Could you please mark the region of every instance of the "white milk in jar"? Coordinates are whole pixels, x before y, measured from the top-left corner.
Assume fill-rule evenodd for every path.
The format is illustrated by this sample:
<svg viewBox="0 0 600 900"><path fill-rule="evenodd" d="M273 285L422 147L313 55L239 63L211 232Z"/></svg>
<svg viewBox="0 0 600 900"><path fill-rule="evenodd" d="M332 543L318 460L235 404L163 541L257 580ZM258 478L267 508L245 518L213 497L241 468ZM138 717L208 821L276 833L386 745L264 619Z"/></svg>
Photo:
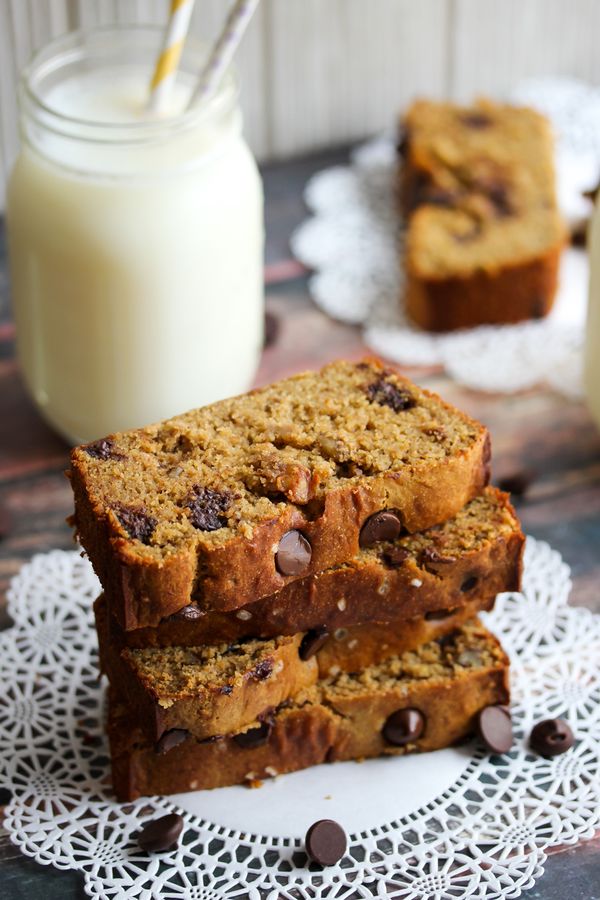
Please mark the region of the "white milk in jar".
<svg viewBox="0 0 600 900"><path fill-rule="evenodd" d="M17 328L18 354L28 389L45 418L69 441L90 441L112 431L140 426L248 389L258 364L263 335L263 198L257 167L241 135L241 120L233 77L227 76L217 94L203 109L183 113L202 63L202 53L187 41L168 117L150 118L144 112L153 65L162 37L161 30L126 26L70 35L44 48L23 75L20 94L22 147L9 183L7 209L12 296Z"/></svg>

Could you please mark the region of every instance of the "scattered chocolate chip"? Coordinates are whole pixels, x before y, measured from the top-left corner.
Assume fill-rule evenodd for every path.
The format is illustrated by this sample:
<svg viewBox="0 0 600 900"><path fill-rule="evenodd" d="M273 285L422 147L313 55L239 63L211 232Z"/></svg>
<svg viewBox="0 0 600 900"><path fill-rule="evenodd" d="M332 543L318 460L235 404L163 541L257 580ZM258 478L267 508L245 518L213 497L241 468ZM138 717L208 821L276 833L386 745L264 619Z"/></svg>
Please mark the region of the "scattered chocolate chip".
<svg viewBox="0 0 600 900"><path fill-rule="evenodd" d="M272 346L277 340L279 334L280 326L278 317L273 312L266 312L264 319L264 348Z"/></svg>
<svg viewBox="0 0 600 900"><path fill-rule="evenodd" d="M148 544L157 525L157 520L148 514L143 510L125 506L114 507L114 511L121 524L128 534L130 538L138 540L144 544Z"/></svg>
<svg viewBox="0 0 600 900"><path fill-rule="evenodd" d="M383 737L390 744L396 746L403 746L419 739L423 733L425 728L425 717L418 709L410 708L407 708L398 710L390 715L386 721L382 730Z"/></svg>
<svg viewBox="0 0 600 900"><path fill-rule="evenodd" d="M271 676L274 667L272 659L268 658L258 663L252 670L250 676L257 680L265 680Z"/></svg>
<svg viewBox="0 0 600 900"><path fill-rule="evenodd" d="M449 555L445 555L433 547L429 546L422 551L420 558L422 565L431 564L442 564L440 565L450 564L456 562L456 557Z"/></svg>
<svg viewBox="0 0 600 900"><path fill-rule="evenodd" d="M193 489L192 497L187 501L187 506L190 511L190 520L193 526L199 530L210 532L217 530L227 525L227 519L223 514L228 508L234 498L230 491L217 491L197 485Z"/></svg>
<svg viewBox="0 0 600 900"><path fill-rule="evenodd" d="M493 753L504 754L512 748L513 740L512 719L505 706L493 705L487 707L480 711L477 722L479 734L486 745Z"/></svg>
<svg viewBox="0 0 600 900"><path fill-rule="evenodd" d="M252 749L257 748L265 744L268 740L272 730L272 726L270 722L263 722L258 726L247 730L247 731L234 735L233 740L238 746L244 749Z"/></svg>
<svg viewBox="0 0 600 900"><path fill-rule="evenodd" d="M575 739L571 729L565 720L558 718L541 721L533 727L530 737L530 747L535 752L546 757L551 757L562 754L573 746Z"/></svg>
<svg viewBox="0 0 600 900"><path fill-rule="evenodd" d="M183 607L166 618L170 621L174 621L183 620L188 621L197 620L206 614L194 604L188 604L187 606Z"/></svg>
<svg viewBox="0 0 600 900"><path fill-rule="evenodd" d="M346 854L347 840L344 830L337 822L329 819L324 819L316 822L308 829L305 840L305 849L311 860L322 866L334 865Z"/></svg>
<svg viewBox="0 0 600 900"><path fill-rule="evenodd" d="M278 570L282 575L301 575L307 571L312 557L312 548L306 537L300 531L292 530L284 534L281 539L275 555L275 563Z"/></svg>
<svg viewBox="0 0 600 900"><path fill-rule="evenodd" d="M535 479L535 474L530 469L523 469L506 476L498 481L498 488L520 498L524 496Z"/></svg>
<svg viewBox="0 0 600 900"><path fill-rule="evenodd" d="M168 752L186 740L190 733L185 729L171 729L163 734L155 746L155 750L157 754L162 755Z"/></svg>
<svg viewBox="0 0 600 900"><path fill-rule="evenodd" d="M304 635L299 648L299 653L300 659L304 661L308 660L312 657L322 648L329 638L329 631L324 627L319 627L309 631Z"/></svg>
<svg viewBox="0 0 600 900"><path fill-rule="evenodd" d="M475 110L474 110L459 114L459 118L462 123L468 127L476 130L480 129L484 129L492 125L493 121L490 116L482 112Z"/></svg>
<svg viewBox="0 0 600 900"><path fill-rule="evenodd" d="M470 591L474 589L478 583L479 579L477 575L471 575L464 579L461 585L461 592L465 593Z"/></svg>
<svg viewBox="0 0 600 900"><path fill-rule="evenodd" d="M451 608L435 610L430 611L426 612L424 616L425 620L430 621L442 621L454 615L458 610L457 606L456 608Z"/></svg>
<svg viewBox="0 0 600 900"><path fill-rule="evenodd" d="M402 530L402 524L400 516L396 511L390 510L383 510L370 516L362 526L359 538L359 543L361 548L367 548L380 541L392 541L398 538Z"/></svg>
<svg viewBox="0 0 600 900"><path fill-rule="evenodd" d="M180 814L172 813L153 820L145 824L138 837L138 843L141 849L150 852L164 852L175 848L184 826L184 819Z"/></svg>
<svg viewBox="0 0 600 900"><path fill-rule="evenodd" d="M371 402L376 402L382 406L387 406L396 412L407 410L412 408L417 404L411 393L407 390L399 387L392 383L381 378L366 387L366 392L368 397Z"/></svg>
<svg viewBox="0 0 600 900"><path fill-rule="evenodd" d="M394 547L383 552L381 558L384 563L391 568L397 568L401 566L405 560L410 557L409 551L399 547Z"/></svg>
<svg viewBox="0 0 600 900"><path fill-rule="evenodd" d="M115 460L124 458L124 455L115 450L114 443L112 439L105 438L86 445L83 448L88 455L94 458L104 460L113 459Z"/></svg>

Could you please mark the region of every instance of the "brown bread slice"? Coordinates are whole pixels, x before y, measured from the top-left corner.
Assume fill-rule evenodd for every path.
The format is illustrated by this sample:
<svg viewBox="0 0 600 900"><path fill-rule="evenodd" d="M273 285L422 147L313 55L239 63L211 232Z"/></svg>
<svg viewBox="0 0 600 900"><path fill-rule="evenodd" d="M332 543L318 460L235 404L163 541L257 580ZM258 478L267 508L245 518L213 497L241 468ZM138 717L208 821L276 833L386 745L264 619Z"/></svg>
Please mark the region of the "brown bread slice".
<svg viewBox="0 0 600 900"><path fill-rule="evenodd" d="M206 609L229 610L276 592L294 580L351 559L359 551L359 538L369 518L384 509L407 532L419 531L450 518L484 487L489 477L489 439L486 428L375 361L356 364L337 361L318 372L299 375L250 394L217 403L144 429L118 434L72 451L70 476L75 495L75 528L108 594L122 597L121 622L126 628L154 623L195 599Z"/></svg>
<svg viewBox="0 0 600 900"><path fill-rule="evenodd" d="M404 214L409 216L405 252L406 283L405 302L409 315L426 330L444 331L484 324L502 324L543 317L550 311L556 290L559 259L567 235L556 204L552 132L546 119L533 110L481 100L470 108L444 102L416 101L404 118L403 163L401 167L401 200Z"/></svg>
<svg viewBox="0 0 600 900"><path fill-rule="evenodd" d="M351 561L289 584L276 594L231 612L206 612L194 601L166 619L153 621L152 626L124 632L114 621L112 640L120 646L143 647L230 642L249 637L273 637L323 627L332 632L340 628L374 622L400 623L416 616L433 615L459 609L472 601L481 609L499 592L519 589L524 538L508 496L489 486L447 522L421 533L401 536L395 542L382 542L360 551ZM123 619L122 596L107 599L113 618Z"/></svg>
<svg viewBox="0 0 600 900"><path fill-rule="evenodd" d="M240 734L206 742L190 736L164 754L156 754L155 745L144 737L130 708L113 692L110 703L109 727L114 791L120 801L131 800L143 795L166 794L250 782L326 762L434 750L458 743L474 732L478 713L487 706L509 702L508 660L497 640L476 621L464 625L449 641L435 642L353 675L344 674L327 678ZM383 734L388 717L405 708L418 710L424 721L423 733L403 746L392 745Z"/></svg>

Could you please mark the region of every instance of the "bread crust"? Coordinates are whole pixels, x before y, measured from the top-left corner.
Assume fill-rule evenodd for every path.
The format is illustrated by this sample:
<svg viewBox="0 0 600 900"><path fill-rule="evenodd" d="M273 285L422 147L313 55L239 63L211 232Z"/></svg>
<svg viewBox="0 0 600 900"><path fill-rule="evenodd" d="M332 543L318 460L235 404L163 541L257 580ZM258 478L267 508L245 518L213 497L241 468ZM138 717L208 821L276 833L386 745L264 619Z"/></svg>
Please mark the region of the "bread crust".
<svg viewBox="0 0 600 900"><path fill-rule="evenodd" d="M493 662L486 666L463 670L457 675L404 682L382 689L368 688L343 700L335 701L322 697L299 706L285 707L274 713L271 734L262 746L244 749L231 737L204 743L190 737L164 755L157 755L153 745L145 739L128 707L113 693L110 704L109 724L113 785L118 801L128 801L144 795L165 794L218 787L239 783L251 784L266 778L327 762L436 750L461 742L475 731L477 713L488 705L509 703L508 660L496 640L488 633L488 645L495 648ZM419 739L402 747L391 746L382 735L382 727L391 713L404 708L417 708L425 717L425 730Z"/></svg>

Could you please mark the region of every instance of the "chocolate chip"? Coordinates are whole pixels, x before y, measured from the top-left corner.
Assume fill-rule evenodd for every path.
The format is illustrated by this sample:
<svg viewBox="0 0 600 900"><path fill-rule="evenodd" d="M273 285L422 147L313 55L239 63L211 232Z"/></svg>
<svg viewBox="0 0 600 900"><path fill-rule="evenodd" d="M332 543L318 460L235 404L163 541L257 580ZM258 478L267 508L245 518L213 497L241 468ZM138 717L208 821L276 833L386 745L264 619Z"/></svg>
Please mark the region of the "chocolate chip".
<svg viewBox="0 0 600 900"><path fill-rule="evenodd" d="M481 710L477 718L478 731L483 741L492 752L498 754L504 754L511 749L513 742L512 720L510 714L504 706L492 705Z"/></svg>
<svg viewBox="0 0 600 900"><path fill-rule="evenodd" d="M367 386L366 390L368 398L372 402L376 402L382 406L387 406L396 412L407 410L412 408L416 405L416 401L412 395L408 390L401 388L392 383L381 378Z"/></svg>
<svg viewBox="0 0 600 900"><path fill-rule="evenodd" d="M273 312L266 312L264 320L264 347L266 348L272 346L276 341L279 335L280 325L278 317Z"/></svg>
<svg viewBox="0 0 600 900"><path fill-rule="evenodd" d="M524 469L512 473L499 480L498 485L500 489L520 498L524 496L535 479L535 475L533 471L528 469Z"/></svg>
<svg viewBox="0 0 600 900"><path fill-rule="evenodd" d="M197 485L193 489L192 497L187 501L187 507L190 511L190 520L193 526L199 530L210 532L217 530L227 525L227 518L222 515L228 508L234 498L230 491L217 491Z"/></svg>
<svg viewBox="0 0 600 900"><path fill-rule="evenodd" d="M329 631L324 627L319 627L309 631L304 635L299 648L299 653L300 659L304 661L308 660L312 657L322 648L329 638Z"/></svg>
<svg viewBox="0 0 600 900"><path fill-rule="evenodd" d="M360 548L367 548L380 541L392 541L398 538L402 530L402 524L400 516L396 511L390 510L383 510L370 516L362 526L359 539Z"/></svg>
<svg viewBox="0 0 600 900"><path fill-rule="evenodd" d="M425 725L425 717L418 709L410 708L406 708L398 710L390 715L386 721L382 731L384 739L390 744L396 746L402 746L414 742L420 738L424 731Z"/></svg>
<svg viewBox="0 0 600 900"><path fill-rule="evenodd" d="M138 540L144 544L148 544L157 525L157 520L153 517L149 515L143 510L125 506L119 506L114 509L116 515L124 529L126 530L130 538Z"/></svg>
<svg viewBox="0 0 600 900"><path fill-rule="evenodd" d="M442 621L454 615L458 611L457 607L453 608L434 610L425 613L424 618L428 621Z"/></svg>
<svg viewBox="0 0 600 900"><path fill-rule="evenodd" d="M471 575L464 579L461 585L461 592L465 593L473 590L478 583L479 579L477 575Z"/></svg>
<svg viewBox="0 0 600 900"><path fill-rule="evenodd" d="M449 555L445 555L433 547L429 546L421 552L421 564L450 564L456 562L456 557Z"/></svg>
<svg viewBox="0 0 600 900"><path fill-rule="evenodd" d="M409 551L399 547L394 547L389 550L384 551L381 556L382 561L391 568L397 568L401 566L405 560L410 557Z"/></svg>
<svg viewBox="0 0 600 900"><path fill-rule="evenodd" d="M194 604L188 604L187 606L183 607L166 618L170 621L176 621L180 620L191 621L201 618L205 613Z"/></svg>
<svg viewBox="0 0 600 900"><path fill-rule="evenodd" d="M265 680L270 677L273 671L273 659L268 658L258 663L252 670L250 676L257 680Z"/></svg>
<svg viewBox="0 0 600 900"><path fill-rule="evenodd" d="M163 734L155 746L155 752L160 755L163 755L185 741L189 737L189 732L185 729L171 729Z"/></svg>
<svg viewBox="0 0 600 900"><path fill-rule="evenodd" d="M459 121L468 127L477 130L487 128L493 124L493 120L486 114L476 110L468 111L459 115Z"/></svg>
<svg viewBox="0 0 600 900"><path fill-rule="evenodd" d="M138 843L141 849L150 852L164 852L175 848L183 829L184 819L180 814L172 813L153 820L145 824L138 837Z"/></svg>
<svg viewBox="0 0 600 900"><path fill-rule="evenodd" d="M257 748L265 744L268 740L272 730L272 726L270 722L263 722L258 726L250 729L246 731L233 736L233 740L240 748L247 749L252 749Z"/></svg>
<svg viewBox="0 0 600 900"><path fill-rule="evenodd" d="M575 739L571 729L565 720L558 718L541 721L533 727L530 737L530 747L535 752L545 757L551 757L564 753L573 746Z"/></svg>
<svg viewBox="0 0 600 900"><path fill-rule="evenodd" d="M275 555L275 563L278 570L282 575L301 575L307 571L312 557L312 548L306 537L300 531L292 530L284 534L281 539Z"/></svg>
<svg viewBox="0 0 600 900"><path fill-rule="evenodd" d="M305 839L305 849L311 860L322 866L334 865L345 855L347 844L346 835L342 827L335 821L328 819L316 821L308 830Z"/></svg>
<svg viewBox="0 0 600 900"><path fill-rule="evenodd" d="M84 451L90 456L94 458L103 460L114 459L123 459L124 455L115 450L114 443L112 439L105 438L89 444L83 447Z"/></svg>

